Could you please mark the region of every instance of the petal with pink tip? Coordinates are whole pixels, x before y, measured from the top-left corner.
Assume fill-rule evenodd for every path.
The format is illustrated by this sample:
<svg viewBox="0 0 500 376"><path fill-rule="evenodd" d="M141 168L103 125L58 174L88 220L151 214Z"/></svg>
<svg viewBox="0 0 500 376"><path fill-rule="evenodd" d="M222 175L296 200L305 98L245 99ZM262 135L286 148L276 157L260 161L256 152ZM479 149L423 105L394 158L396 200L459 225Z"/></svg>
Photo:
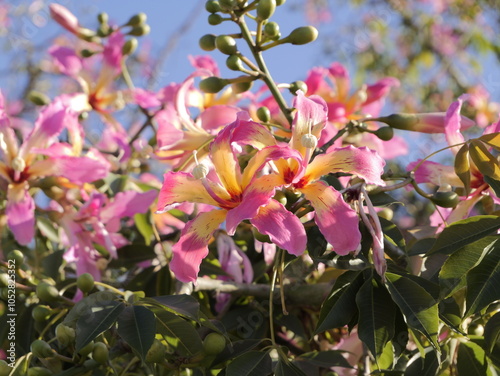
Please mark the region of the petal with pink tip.
<svg viewBox="0 0 500 376"><path fill-rule="evenodd" d="M453 166L448 166L438 163L430 161L425 161L420 164L418 168L415 172L415 181L418 183L431 183L439 186L447 184L457 187L463 187L463 183L456 174ZM408 164L407 171L413 170L420 162L420 160Z"/></svg>
<svg viewBox="0 0 500 376"><path fill-rule="evenodd" d="M361 235L359 231L357 214L349 205L345 203L340 193L331 187L320 181L317 181L299 189L311 203L315 210L315 221L327 241L332 245L335 252L340 255L345 255L354 250L359 246L361 239Z"/></svg>
<svg viewBox="0 0 500 376"><path fill-rule="evenodd" d="M273 243L292 254L297 256L302 254L306 248L307 238L303 225L297 217L286 209L282 204L274 200L270 200L268 204L260 208L258 215L249 221L263 234L268 235Z"/></svg>
<svg viewBox="0 0 500 376"><path fill-rule="evenodd" d="M53 57L55 66L59 69L60 72L71 77L77 77L82 69L83 66L81 57L76 54L75 50L67 47L57 46L52 46L48 51L51 56Z"/></svg>
<svg viewBox="0 0 500 376"><path fill-rule="evenodd" d="M51 17L59 24L67 30L76 35L80 29L79 23L77 17L65 7L59 4L53 3L49 5L50 13Z"/></svg>
<svg viewBox="0 0 500 376"><path fill-rule="evenodd" d="M199 203L204 203L216 206L219 204L210 196L203 185L201 180L194 178L191 174L182 172L169 172L164 175L164 182L160 191L158 200L157 209L160 213L170 209L168 207L173 204L185 202L185 201Z"/></svg>
<svg viewBox="0 0 500 376"><path fill-rule="evenodd" d="M191 64L194 68L201 70L205 70L216 76L219 76L220 74L217 64L217 63L211 56L205 55L201 55L197 56L190 56L188 57Z"/></svg>
<svg viewBox="0 0 500 376"><path fill-rule="evenodd" d="M238 224L245 219L250 219L257 215L261 206L266 205L273 196L274 196L275 188L282 183L282 179L276 175L265 175L254 180L243 193L243 196L239 205L228 211L226 227L229 235L233 235Z"/></svg>
<svg viewBox="0 0 500 376"><path fill-rule="evenodd" d="M374 84L368 86L366 91L367 93L367 98L363 105L364 106L381 99L385 97L389 92L392 87L397 87L401 84L398 79L391 77L387 77L378 81Z"/></svg>
<svg viewBox="0 0 500 376"><path fill-rule="evenodd" d="M335 149L327 153L319 155L308 165L305 177L310 181L316 180L329 173L342 172L356 175L363 179L369 184L386 185L381 178L385 162L376 152L364 147L357 148L352 146L343 148Z"/></svg>
<svg viewBox="0 0 500 376"><path fill-rule="evenodd" d="M208 131L214 131L219 129L233 122L237 119L237 114L242 110L236 107L225 105L217 105L206 108L199 116L202 128Z"/></svg>
<svg viewBox="0 0 500 376"><path fill-rule="evenodd" d="M161 103L156 94L150 91L140 88L135 88L132 92L133 97L133 101L138 105L143 108L149 109L161 106Z"/></svg>
<svg viewBox="0 0 500 376"><path fill-rule="evenodd" d="M226 217L226 210L212 210L212 211L199 214L197 217L187 223L181 234L179 241L173 247L173 258L170 264L170 268L178 280L185 282L195 282L199 272L201 262L208 254L208 245L215 230L217 230Z"/></svg>
<svg viewBox="0 0 500 376"><path fill-rule="evenodd" d="M145 213L158 195L157 190L151 190L146 192L126 191L117 193L112 202L103 209L101 213L101 219L105 222L114 217L122 218L125 217L131 217L138 213Z"/></svg>
<svg viewBox="0 0 500 376"><path fill-rule="evenodd" d="M249 145L259 150L268 146L276 145L276 140L271 132L264 126L252 120L246 111L240 111L237 115L236 121L230 125L230 141L242 145Z"/></svg>
<svg viewBox="0 0 500 376"><path fill-rule="evenodd" d="M461 122L462 118L460 114L461 109L462 105L462 97L461 97L451 104L446 113L444 121L445 126L444 130L447 141L449 145L453 145L465 142L462 132L461 134L462 129ZM458 146L452 148L453 152L457 153L460 147Z"/></svg>
<svg viewBox="0 0 500 376"><path fill-rule="evenodd" d="M6 207L7 223L9 228L12 232L17 242L22 245L28 245L32 240L35 233L35 204L33 199L23 185L19 185L15 186L11 185L7 193L8 199Z"/></svg>
<svg viewBox="0 0 500 376"><path fill-rule="evenodd" d="M119 31L114 31L108 38L107 43L104 48L103 55L103 59L106 64L111 67L116 75L120 74L122 70L121 64L123 59L122 48L125 42L124 35Z"/></svg>

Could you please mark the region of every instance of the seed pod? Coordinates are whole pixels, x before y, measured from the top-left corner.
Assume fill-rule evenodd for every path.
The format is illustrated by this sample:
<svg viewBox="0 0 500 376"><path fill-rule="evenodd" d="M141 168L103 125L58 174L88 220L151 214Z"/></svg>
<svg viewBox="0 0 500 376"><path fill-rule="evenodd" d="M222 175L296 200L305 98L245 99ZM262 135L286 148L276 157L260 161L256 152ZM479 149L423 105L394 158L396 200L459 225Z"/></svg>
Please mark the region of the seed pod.
<svg viewBox="0 0 500 376"><path fill-rule="evenodd" d="M431 200L435 205L446 208L450 208L454 207L458 204L460 200L458 194L452 191L445 192L441 192L437 191L431 198Z"/></svg>
<svg viewBox="0 0 500 376"><path fill-rule="evenodd" d="M51 357L55 354L52 350L52 349L48 343L42 340L36 340L31 343L31 347L30 348L33 355L39 358L46 358Z"/></svg>
<svg viewBox="0 0 500 376"><path fill-rule="evenodd" d="M225 35L221 35L216 37L215 42L216 48L221 52L225 54L230 55L234 54L237 52L237 48L235 39L229 36Z"/></svg>
<svg viewBox="0 0 500 376"><path fill-rule="evenodd" d="M276 0L260 0L258 4L256 9L257 13L257 18L260 20L266 20L270 18L274 13L276 8Z"/></svg>
<svg viewBox="0 0 500 376"><path fill-rule="evenodd" d="M394 135L394 131L393 128L389 127L382 127L373 133L378 137L378 138L384 141L388 141L392 139Z"/></svg>
<svg viewBox="0 0 500 376"><path fill-rule="evenodd" d="M216 47L215 42L216 36L212 34L206 34L200 38L199 43L200 48L205 51L213 51Z"/></svg>
<svg viewBox="0 0 500 376"><path fill-rule="evenodd" d="M131 38L125 42L122 48L122 54L125 55L130 55L135 52L136 48L137 50L138 42L136 38Z"/></svg>
<svg viewBox="0 0 500 376"><path fill-rule="evenodd" d="M50 103L50 98L46 95L43 93L33 90L29 92L28 96L28 100L29 100L36 105L40 106L44 106Z"/></svg>
<svg viewBox="0 0 500 376"><path fill-rule="evenodd" d="M88 273L84 273L78 277L76 283L77 283L77 287L84 293L89 293L94 287L94 279L92 275Z"/></svg>
<svg viewBox="0 0 500 376"><path fill-rule="evenodd" d="M45 282L42 282L37 285L36 290L36 294L41 301L52 302L58 299L59 297L59 293L57 289L53 286Z"/></svg>
<svg viewBox="0 0 500 376"><path fill-rule="evenodd" d="M222 10L221 9L219 2L215 0L210 0L205 3L205 9L210 13L216 13Z"/></svg>
<svg viewBox="0 0 500 376"><path fill-rule="evenodd" d="M226 345L226 340L224 336L218 333L213 332L207 335L203 341L203 347L205 354L210 355L216 355L220 353L225 349Z"/></svg>
<svg viewBox="0 0 500 376"><path fill-rule="evenodd" d="M266 123L270 121L271 117L271 115L270 111L267 107L263 106L258 108L256 113L259 120Z"/></svg>
<svg viewBox="0 0 500 376"><path fill-rule="evenodd" d="M208 17L208 23L211 25L219 25L223 20L222 16L218 15L220 14L210 14Z"/></svg>
<svg viewBox="0 0 500 376"><path fill-rule="evenodd" d="M223 89L227 84L227 80L219 78L219 77L212 76L204 79L200 82L199 86L200 90L201 90L206 93L217 93Z"/></svg>
<svg viewBox="0 0 500 376"><path fill-rule="evenodd" d="M243 69L244 69L241 59L236 55L230 55L226 60L226 66L230 69L236 71L240 71Z"/></svg>
<svg viewBox="0 0 500 376"><path fill-rule="evenodd" d="M315 41L318 36L318 32L316 28L312 26L307 26L303 27L300 27L293 30L287 38L289 43L296 45L303 45Z"/></svg>
<svg viewBox="0 0 500 376"><path fill-rule="evenodd" d="M109 358L109 351L106 345L102 342L98 342L94 344L92 352L92 357L97 363L101 364L105 364L108 362Z"/></svg>

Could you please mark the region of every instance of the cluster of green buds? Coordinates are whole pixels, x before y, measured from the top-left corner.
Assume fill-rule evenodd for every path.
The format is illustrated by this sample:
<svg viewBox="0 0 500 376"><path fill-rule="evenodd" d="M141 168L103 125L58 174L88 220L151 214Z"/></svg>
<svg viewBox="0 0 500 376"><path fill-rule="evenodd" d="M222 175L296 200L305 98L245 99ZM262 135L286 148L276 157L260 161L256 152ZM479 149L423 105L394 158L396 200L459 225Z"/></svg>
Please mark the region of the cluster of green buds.
<svg viewBox="0 0 500 376"><path fill-rule="evenodd" d="M270 88L275 85L261 56L261 52L276 46L287 43L297 45L302 45L314 41L319 34L313 26L305 26L294 29L289 35L282 37L279 24L270 20L278 6L284 4L285 0L258 0L249 2L242 0L208 0L205 5L205 9L209 12L208 21L209 25L218 25L229 20L237 24L240 31L234 34L222 35L207 34L201 37L199 43L201 48L206 51L216 50L228 56L226 62L227 67L231 70L244 73L243 75L235 78L208 77L201 81L200 89L207 93L217 93L228 85L232 85L233 92L240 93L250 89L254 80L262 79ZM238 46L237 40L242 40L248 45L255 61L243 55ZM301 81L286 85L293 94L299 89L306 91L307 87ZM256 31L250 31L246 23L246 18L254 20L256 24ZM273 94L278 95L277 88Z"/></svg>

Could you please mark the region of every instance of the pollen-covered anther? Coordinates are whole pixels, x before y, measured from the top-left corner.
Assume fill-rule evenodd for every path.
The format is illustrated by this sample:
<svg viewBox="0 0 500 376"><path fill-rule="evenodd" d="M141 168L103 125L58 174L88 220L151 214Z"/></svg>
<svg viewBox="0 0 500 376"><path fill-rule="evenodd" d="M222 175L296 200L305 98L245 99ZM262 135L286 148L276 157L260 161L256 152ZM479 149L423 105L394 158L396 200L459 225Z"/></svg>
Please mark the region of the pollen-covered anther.
<svg viewBox="0 0 500 376"><path fill-rule="evenodd" d="M317 137L310 133L306 134L304 134L301 139L301 143L303 147L311 149L315 149L318 143L318 141Z"/></svg>
<svg viewBox="0 0 500 376"><path fill-rule="evenodd" d="M12 160L11 165L14 170L18 172L22 172L24 171L26 167L26 163L23 158L17 156Z"/></svg>

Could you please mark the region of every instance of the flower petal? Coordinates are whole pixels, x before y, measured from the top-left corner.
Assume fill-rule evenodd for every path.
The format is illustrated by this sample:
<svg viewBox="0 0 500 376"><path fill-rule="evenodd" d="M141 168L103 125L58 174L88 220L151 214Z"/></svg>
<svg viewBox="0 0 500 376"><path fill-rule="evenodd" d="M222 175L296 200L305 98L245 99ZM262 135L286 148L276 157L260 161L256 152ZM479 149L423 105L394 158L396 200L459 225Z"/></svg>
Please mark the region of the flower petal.
<svg viewBox="0 0 500 376"><path fill-rule="evenodd" d="M418 168L415 172L415 181L418 183L431 183L439 186L447 184L457 187L462 187L463 183L456 174L453 166L448 166L438 163L430 161L424 161ZM413 170L420 161L420 160L408 164L407 171Z"/></svg>
<svg viewBox="0 0 500 376"><path fill-rule="evenodd" d="M311 203L315 210L315 221L327 241L332 245L335 252L340 255L346 255L351 251L355 251L359 245L361 240L361 235L359 231L357 214L349 205L345 203L340 193L331 187L320 181L317 181L299 189Z"/></svg>
<svg viewBox="0 0 500 376"><path fill-rule="evenodd" d="M307 237L303 226L298 217L291 213L281 204L274 200L270 200L268 204L260 208L258 215L249 221L263 234L268 235L273 243L286 250L290 253L297 256L303 253L306 247Z"/></svg>
<svg viewBox="0 0 500 376"><path fill-rule="evenodd" d="M59 69L60 72L68 76L73 77L77 77L82 69L83 65L82 60L76 53L74 49L55 45L48 49L49 54L53 57L55 66Z"/></svg>
<svg viewBox="0 0 500 376"><path fill-rule="evenodd" d="M177 279L183 282L195 282L198 275L202 259L206 257L208 253L208 245L212 237L213 232L217 230L226 217L226 210L212 210L212 211L199 214L197 217L187 223L185 228L182 230L180 239L173 247L173 258L170 264L170 268L175 275Z"/></svg>
<svg viewBox="0 0 500 376"><path fill-rule="evenodd" d="M462 105L462 97L461 97L451 104L446 113L444 121L445 126L444 129L445 135L449 145L453 145L461 143L465 141L463 134L461 133L462 129L461 122L462 118L460 114L461 109ZM459 147L457 146L452 149L454 153L458 152Z"/></svg>
<svg viewBox="0 0 500 376"><path fill-rule="evenodd" d="M23 184L18 185L10 185L8 192L8 199L6 207L7 223L9 228L12 232L17 242L22 245L28 245L32 240L35 233L35 204L33 199Z"/></svg>
<svg viewBox="0 0 500 376"><path fill-rule="evenodd" d="M357 148L349 145L348 147L335 149L327 153L319 155L307 166L306 175L309 181L315 180L329 173L342 172L356 175L363 179L369 184L385 185L384 181L379 177L382 175L385 162L376 152L364 147Z"/></svg>
<svg viewBox="0 0 500 376"><path fill-rule="evenodd" d="M202 128L208 131L215 131L233 122L237 119L237 114L242 110L237 107L225 105L217 105L206 108L199 116Z"/></svg>
<svg viewBox="0 0 500 376"><path fill-rule="evenodd" d="M130 217L138 213L145 213L158 195L157 190L151 190L146 192L126 191L117 193L112 202L103 209L101 213L101 219L105 224L109 219L117 217L119 218Z"/></svg>

